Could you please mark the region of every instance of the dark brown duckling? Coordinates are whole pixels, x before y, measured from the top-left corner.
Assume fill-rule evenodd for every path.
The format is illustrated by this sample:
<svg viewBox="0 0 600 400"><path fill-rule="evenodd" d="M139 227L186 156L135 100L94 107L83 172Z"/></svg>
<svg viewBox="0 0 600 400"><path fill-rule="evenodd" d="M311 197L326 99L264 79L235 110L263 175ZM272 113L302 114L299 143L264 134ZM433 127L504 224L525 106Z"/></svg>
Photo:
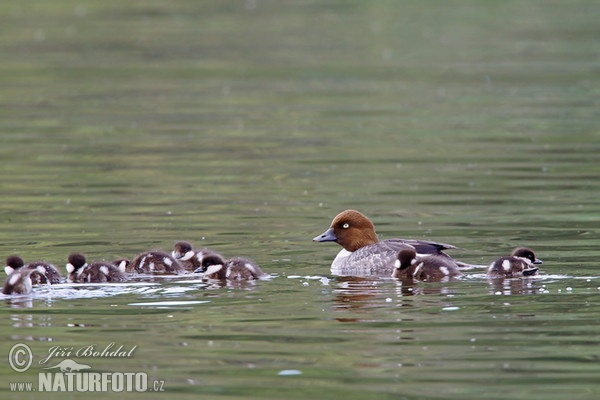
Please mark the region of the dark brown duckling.
<svg viewBox="0 0 600 400"><path fill-rule="evenodd" d="M174 258L169 254L160 250L155 250L142 253L133 258L130 263L126 268L126 272L153 274L157 273L162 274L178 274L186 272L183 266Z"/></svg>
<svg viewBox="0 0 600 400"><path fill-rule="evenodd" d="M418 258L415 249L411 248L407 248L399 251L398 256L392 276L401 279L416 279L422 281L441 281L453 278L461 275L456 263L450 258L438 255L430 255Z"/></svg>
<svg viewBox="0 0 600 400"><path fill-rule="evenodd" d="M68 279L69 282L80 283L93 283L116 282L121 282L126 280L125 269L114 265L113 263L102 261L88 264L84 255L80 253L73 253L68 257L68 261L66 268L69 274Z"/></svg>
<svg viewBox="0 0 600 400"><path fill-rule="evenodd" d="M250 280L259 279L267 275L261 270L259 266L250 260L246 258L240 257L235 257L227 260L225 264L226 270L226 278L229 280Z"/></svg>
<svg viewBox="0 0 600 400"><path fill-rule="evenodd" d="M174 258L178 260L186 270L194 272L203 272L211 265L223 264L224 260L224 257L213 251L208 249L194 250L190 242L184 241L179 241L174 244L174 249L171 254Z"/></svg>
<svg viewBox="0 0 600 400"><path fill-rule="evenodd" d="M488 278L501 278L525 276L531 276L537 274L539 267L535 266L543 263L541 260L537 259L535 253L529 248L520 247L513 250L510 256L500 258L491 263L487 271Z"/></svg>
<svg viewBox="0 0 600 400"><path fill-rule="evenodd" d="M30 276L33 285L44 284L56 284L61 282L62 278L57 268L53 265L44 261L36 261L26 264L26 265L21 257L15 255L7 257L6 261L5 272L9 275L19 269L24 268L33 270Z"/></svg>

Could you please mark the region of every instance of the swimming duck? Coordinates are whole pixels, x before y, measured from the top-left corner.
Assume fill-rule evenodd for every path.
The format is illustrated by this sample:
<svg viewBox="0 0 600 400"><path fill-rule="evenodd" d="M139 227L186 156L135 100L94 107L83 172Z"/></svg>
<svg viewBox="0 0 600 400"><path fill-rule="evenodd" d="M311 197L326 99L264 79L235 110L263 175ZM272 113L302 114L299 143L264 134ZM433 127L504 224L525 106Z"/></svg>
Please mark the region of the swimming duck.
<svg viewBox="0 0 600 400"><path fill-rule="evenodd" d="M331 268L332 273L336 275L371 276L391 276L398 253L408 245L414 248L419 255L429 255L436 254L447 258L452 262L457 263L442 250L455 249L456 247L448 244L419 240L395 239L388 239L380 241L375 231L372 221L361 213L355 210L345 210L338 214L333 220L328 230L312 239L316 242L336 242L343 247L332 263Z"/></svg>
<svg viewBox="0 0 600 400"><path fill-rule="evenodd" d="M133 258L130 263L126 268L126 272L143 273L176 274L182 273L186 271L179 262L169 254L160 250L154 250L142 253Z"/></svg>
<svg viewBox="0 0 600 400"><path fill-rule="evenodd" d="M234 257L223 261L220 263L211 263L205 267L198 268L195 272L197 273L202 272L205 279L224 280L250 280L259 279L266 275L260 268L260 267L250 260L242 257Z"/></svg>
<svg viewBox="0 0 600 400"><path fill-rule="evenodd" d="M68 281L76 283L86 283L121 282L126 280L126 276L124 275L125 269L117 266L112 263L101 261L88 264L84 255L80 253L73 253L69 255L66 267L68 274Z"/></svg>
<svg viewBox="0 0 600 400"><path fill-rule="evenodd" d="M171 254L173 258L177 259L186 270L196 272L203 272L211 265L224 264L224 258L220 254L208 249L194 250L192 244L186 241L179 241L174 244L174 249Z"/></svg>
<svg viewBox="0 0 600 400"><path fill-rule="evenodd" d="M399 251L392 276L401 279L416 279L422 281L440 281L450 279L461 274L455 263L447 257L436 255L431 255L418 258L415 249L411 248L407 248Z"/></svg>
<svg viewBox="0 0 600 400"><path fill-rule="evenodd" d="M516 249L507 257L502 257L491 263L487 271L488 277L493 278L528 276L535 275L540 268L535 266L543 263L541 260L537 259L534 252L528 248L521 247Z"/></svg>
<svg viewBox="0 0 600 400"><path fill-rule="evenodd" d="M226 278L229 280L250 280L259 279L266 275L260 268L260 267L250 260L246 258L240 257L236 257L227 259L225 264L226 270Z"/></svg>
<svg viewBox="0 0 600 400"><path fill-rule="evenodd" d="M17 270L22 268L31 269L32 271L30 278L33 285L44 284L56 284L61 282L61 276L57 268L53 265L44 261L37 261L25 264L22 258L18 256L9 256L6 260L6 265L4 269L8 276Z"/></svg>
<svg viewBox="0 0 600 400"><path fill-rule="evenodd" d="M35 270L27 268L18 268L8 276L2 289L2 294L27 294L32 292L32 282L31 275Z"/></svg>

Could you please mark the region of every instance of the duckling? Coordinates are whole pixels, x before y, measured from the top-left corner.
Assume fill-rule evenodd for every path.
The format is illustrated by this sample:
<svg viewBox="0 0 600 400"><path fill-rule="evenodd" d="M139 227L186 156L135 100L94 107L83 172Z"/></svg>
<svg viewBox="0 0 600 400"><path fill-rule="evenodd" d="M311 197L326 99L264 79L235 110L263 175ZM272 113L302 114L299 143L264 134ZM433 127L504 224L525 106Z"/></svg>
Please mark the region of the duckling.
<svg viewBox="0 0 600 400"><path fill-rule="evenodd" d="M225 264L226 270L226 278L229 280L248 280L259 279L266 275L258 266L250 260L246 258L240 257L236 257L226 260Z"/></svg>
<svg viewBox="0 0 600 400"><path fill-rule="evenodd" d="M155 250L151 251L145 252L134 257L126 268L126 272L153 274L151 273L173 274L177 274L186 272L182 265L174 258L169 254L160 250Z"/></svg>
<svg viewBox="0 0 600 400"><path fill-rule="evenodd" d="M537 259L535 254L531 249L523 247L515 248L510 256L500 258L491 263L487 271L488 278L499 278L525 276L531 276L536 274L539 268L534 265L544 264L540 259Z"/></svg>
<svg viewBox="0 0 600 400"><path fill-rule="evenodd" d="M8 276L4 285L2 289L2 294L27 294L32 292L32 283L31 274L36 270L25 268L18 268Z"/></svg>
<svg viewBox="0 0 600 400"><path fill-rule="evenodd" d="M37 261L26 264L26 265L21 257L15 255L7 257L6 261L5 272L9 275L19 269L24 268L33 270L30 276L33 285L44 284L56 284L61 282L61 275L55 266L45 261Z"/></svg>
<svg viewBox="0 0 600 400"><path fill-rule="evenodd" d="M191 243L186 241L178 241L175 242L173 251L171 252L171 256L179 261L182 266L187 270L193 271L199 267L200 267L200 264L195 256L196 254Z"/></svg>
<svg viewBox="0 0 600 400"><path fill-rule="evenodd" d="M234 257L217 264L217 263L208 265L203 273L203 277L207 279L224 280L250 280L259 279L266 275L257 265L247 258L239 257ZM202 272L197 270L194 272Z"/></svg>
<svg viewBox="0 0 600 400"><path fill-rule="evenodd" d="M415 279L423 281L440 281L461 275L457 266L451 258L443 256L434 255L430 255L423 257L418 257L414 248L407 248L399 251L392 276L401 279Z"/></svg>
<svg viewBox="0 0 600 400"><path fill-rule="evenodd" d="M69 274L68 279L69 282L82 283L86 282L91 283L114 282L121 282L127 279L124 274L125 270L108 262L95 262L91 264L87 264L85 256L80 253L71 253L68 258L68 264L65 266Z"/></svg>
<svg viewBox="0 0 600 400"><path fill-rule="evenodd" d="M190 242L183 241L179 241L175 243L173 252L171 253L172 257L178 260L186 270L196 272L194 273L205 272L210 265L224 264L224 257L213 251L208 249L194 250Z"/></svg>

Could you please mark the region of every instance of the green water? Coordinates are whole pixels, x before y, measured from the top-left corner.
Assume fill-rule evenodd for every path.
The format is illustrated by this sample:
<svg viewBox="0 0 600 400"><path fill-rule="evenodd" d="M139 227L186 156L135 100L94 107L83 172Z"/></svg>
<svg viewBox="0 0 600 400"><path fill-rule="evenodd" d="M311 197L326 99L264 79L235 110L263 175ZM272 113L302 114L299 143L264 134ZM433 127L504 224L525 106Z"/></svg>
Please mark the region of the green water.
<svg viewBox="0 0 600 400"><path fill-rule="evenodd" d="M112 286L38 288L32 296L3 297L0 310L0 391L2 398L121 397L123 393L26 393L10 391L10 382L37 382L41 368L68 358L90 366L93 372L142 372L164 384L161 397L221 399L596 399L600 394L600 284L598 266L600 163L600 4L596 1L219 1L6 1L0 3L0 161L1 173L0 254L50 260L63 270L69 251L82 251L91 259L111 259L155 248L170 249L175 240L185 239L225 254L249 256L274 278L243 286L213 287L189 276ZM356 207L373 219L380 237L423 238L457 245L453 257L483 265L521 245L531 246L545 263L537 278L490 284L480 270L467 271L463 280L403 287L392 279L355 280L330 276L329 267L339 247L311 242L340 210ZM54 345L74 351L92 345L101 350L111 343L135 351L127 358L58 356L40 366ZM35 357L29 371L17 374L5 361L12 345L26 343ZM146 392L126 396L152 398L160 395Z"/></svg>

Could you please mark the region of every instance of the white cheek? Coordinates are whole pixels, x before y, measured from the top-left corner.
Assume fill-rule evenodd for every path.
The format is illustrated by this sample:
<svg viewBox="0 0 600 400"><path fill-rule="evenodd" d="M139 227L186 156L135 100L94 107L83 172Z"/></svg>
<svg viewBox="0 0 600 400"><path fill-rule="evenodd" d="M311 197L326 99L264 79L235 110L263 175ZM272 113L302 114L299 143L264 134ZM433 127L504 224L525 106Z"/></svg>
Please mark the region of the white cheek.
<svg viewBox="0 0 600 400"><path fill-rule="evenodd" d="M189 260L190 259L194 256L195 252L192 250L191 250L187 252L180 258L185 261Z"/></svg>
<svg viewBox="0 0 600 400"><path fill-rule="evenodd" d="M401 265L401 264L400 260L396 260L394 266L395 264L395 268L397 269L400 269Z"/></svg>
<svg viewBox="0 0 600 400"><path fill-rule="evenodd" d="M12 274L15 270L15 269L9 266L5 266L4 270L7 275L8 275Z"/></svg>
<svg viewBox="0 0 600 400"><path fill-rule="evenodd" d="M75 269L75 267L70 263L69 263L66 265L66 269L68 273L73 273Z"/></svg>
<svg viewBox="0 0 600 400"><path fill-rule="evenodd" d="M121 272L125 272L126 270L126 261L122 261L118 266L118 268Z"/></svg>
<svg viewBox="0 0 600 400"><path fill-rule="evenodd" d="M206 271L205 270L204 275L210 275L219 271L223 268L223 265L221 264L215 264L217 265L212 265L208 267Z"/></svg>

